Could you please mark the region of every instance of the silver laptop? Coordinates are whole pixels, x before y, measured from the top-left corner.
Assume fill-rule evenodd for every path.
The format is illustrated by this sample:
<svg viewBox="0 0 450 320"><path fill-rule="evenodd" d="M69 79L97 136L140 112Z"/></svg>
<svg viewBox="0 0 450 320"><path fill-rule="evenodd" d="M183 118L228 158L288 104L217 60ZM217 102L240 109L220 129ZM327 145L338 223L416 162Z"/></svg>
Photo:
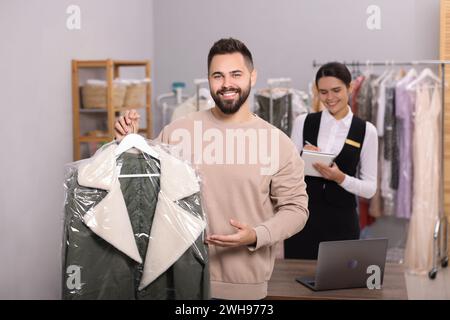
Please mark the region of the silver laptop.
<svg viewBox="0 0 450 320"><path fill-rule="evenodd" d="M383 281L388 242L388 238L376 239L354 240L321 242L319 246L317 266L315 277L302 277L296 278L297 281L315 291L338 289L367 287L367 280L371 275L374 267L368 268L371 266L375 266L379 267L382 285Z"/></svg>

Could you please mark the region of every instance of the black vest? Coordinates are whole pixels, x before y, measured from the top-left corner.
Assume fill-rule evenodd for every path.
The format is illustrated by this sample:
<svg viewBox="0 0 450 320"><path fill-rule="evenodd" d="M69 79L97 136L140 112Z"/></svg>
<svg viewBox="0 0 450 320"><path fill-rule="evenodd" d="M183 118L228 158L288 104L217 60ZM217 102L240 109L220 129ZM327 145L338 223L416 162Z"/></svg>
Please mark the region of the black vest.
<svg viewBox="0 0 450 320"><path fill-rule="evenodd" d="M356 199L355 195L345 190L335 182L323 178L306 176L305 181L307 185L307 191L310 203L326 204L337 207L348 208L356 208ZM346 141L342 149L335 159L335 162L342 172L350 176L355 176L360 159L360 155L364 140L366 128L366 122L353 115L352 121ZM322 112L308 114L305 120L303 132L303 145L308 141L317 147L317 142Z"/></svg>

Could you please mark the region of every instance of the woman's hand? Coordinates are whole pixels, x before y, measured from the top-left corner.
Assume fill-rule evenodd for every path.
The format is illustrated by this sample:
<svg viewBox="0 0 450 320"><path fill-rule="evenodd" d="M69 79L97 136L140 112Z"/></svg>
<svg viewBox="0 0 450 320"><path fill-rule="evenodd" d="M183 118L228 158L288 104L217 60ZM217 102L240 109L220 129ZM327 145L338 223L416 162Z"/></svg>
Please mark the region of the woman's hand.
<svg viewBox="0 0 450 320"><path fill-rule="evenodd" d="M345 175L338 167L334 162L332 166L327 166L326 164L320 163L316 163L312 165L324 178L329 180L334 181L339 184L341 184L345 179Z"/></svg>
<svg viewBox="0 0 450 320"><path fill-rule="evenodd" d="M116 140L120 142L123 138L126 135L130 133L138 133L139 127L139 122L140 116L136 110L134 109L130 109L132 110L127 110L123 116L121 116L116 120L115 125L115 134Z"/></svg>
<svg viewBox="0 0 450 320"><path fill-rule="evenodd" d="M320 150L319 148L313 145L306 145L302 148L305 150L315 151L319 152Z"/></svg>

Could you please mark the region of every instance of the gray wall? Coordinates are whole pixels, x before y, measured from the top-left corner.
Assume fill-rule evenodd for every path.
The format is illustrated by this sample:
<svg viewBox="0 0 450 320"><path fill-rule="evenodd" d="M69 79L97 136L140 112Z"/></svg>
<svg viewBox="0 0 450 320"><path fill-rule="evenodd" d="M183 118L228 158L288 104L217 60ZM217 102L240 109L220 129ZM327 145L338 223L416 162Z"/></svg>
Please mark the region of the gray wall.
<svg viewBox="0 0 450 320"><path fill-rule="evenodd" d="M306 90L314 74L311 62L315 59L322 62L332 60L387 60L434 59L438 57L439 35L439 0L314 0L235 0L221 1L199 0L166 0L154 2L155 24L156 94L169 91L172 81L183 81L187 83L189 92L194 93L192 79L206 76L206 59L209 48L218 38L231 36L243 40L252 51L259 76L256 88L265 86L267 78L276 77L291 77L295 88ZM381 7L381 30L371 31L366 28L367 7L373 4Z"/></svg>
<svg viewBox="0 0 450 320"><path fill-rule="evenodd" d="M54 299L60 296L60 259L64 164L72 160L71 70L70 59L104 59L109 57L119 59L153 59L153 2L146 0L75 0L0 0L0 103L2 114L0 129L2 148L0 155L1 180L0 191L0 299L10 298L27 299ZM66 27L66 9L72 3L81 7L81 31L69 31Z"/></svg>
<svg viewBox="0 0 450 320"><path fill-rule="evenodd" d="M0 195L0 298L39 299L59 298L61 232L63 197L63 165L72 160L72 136L70 59L151 59L155 61L153 72L155 94L167 92L172 81L186 81L192 94L192 79L206 76L206 55L211 44L219 38L233 36L243 40L252 49L259 72L258 87L264 86L268 77L288 76L293 78L295 87L305 89L313 75L312 60L393 59L433 59L438 57L439 0L425 0L380 1L372 0L303 0L236 0L222 1L200 0L125 0L0 0L0 103L2 114L0 129L2 148L0 159L1 176ZM382 30L369 32L366 27L366 7L371 4L381 5ZM80 31L67 31L66 26L66 8L70 3L81 6L82 24Z"/></svg>

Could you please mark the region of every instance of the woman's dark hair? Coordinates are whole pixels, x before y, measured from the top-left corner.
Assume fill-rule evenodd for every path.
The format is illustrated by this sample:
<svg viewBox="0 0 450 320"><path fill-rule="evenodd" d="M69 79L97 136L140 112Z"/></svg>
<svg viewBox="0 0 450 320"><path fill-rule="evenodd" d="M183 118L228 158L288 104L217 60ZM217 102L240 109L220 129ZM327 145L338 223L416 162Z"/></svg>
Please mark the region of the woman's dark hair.
<svg viewBox="0 0 450 320"><path fill-rule="evenodd" d="M352 80L351 74L347 67L343 64L338 62L330 62L321 66L318 71L317 71L315 80L316 86L318 86L318 82L320 78L325 77L334 77L339 79L348 87L349 87Z"/></svg>
<svg viewBox="0 0 450 320"><path fill-rule="evenodd" d="M208 57L208 71L210 66L212 59L215 55L225 54L240 53L242 54L249 70L253 70L253 62L252 55L248 48L246 47L244 43L236 39L232 38L228 38L226 39L221 39L214 43L209 52Z"/></svg>

